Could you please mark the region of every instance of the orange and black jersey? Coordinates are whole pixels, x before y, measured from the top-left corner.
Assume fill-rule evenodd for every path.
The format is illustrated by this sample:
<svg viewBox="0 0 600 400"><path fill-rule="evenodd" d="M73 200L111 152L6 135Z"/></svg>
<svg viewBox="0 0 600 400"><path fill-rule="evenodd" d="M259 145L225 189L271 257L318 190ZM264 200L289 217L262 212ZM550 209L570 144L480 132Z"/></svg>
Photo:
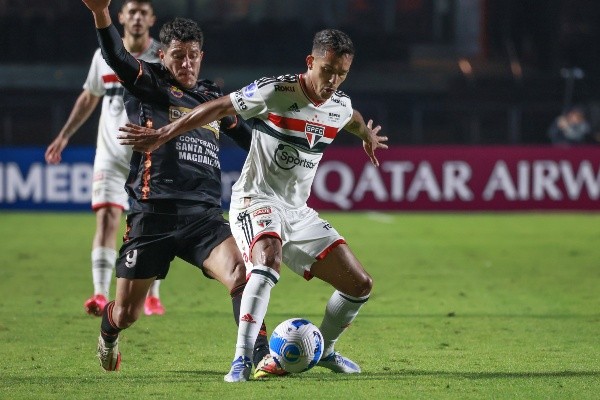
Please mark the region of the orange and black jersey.
<svg viewBox="0 0 600 400"><path fill-rule="evenodd" d="M130 164L130 172L126 184L126 189L131 198L142 201L166 200L202 202L208 205L221 205L221 172L219 158L219 134L223 133L229 136L245 150L249 149L251 138L251 130L240 117L226 117L172 139L153 152L149 153L133 152ZM186 89L179 87L168 70L158 63L149 63L137 60L126 51L115 27L111 26L97 30L102 53L108 64L115 72L125 89L124 100L128 117L131 122L141 125L159 128L179 118L200 104L222 96L221 88L207 80L199 80L194 88Z"/></svg>

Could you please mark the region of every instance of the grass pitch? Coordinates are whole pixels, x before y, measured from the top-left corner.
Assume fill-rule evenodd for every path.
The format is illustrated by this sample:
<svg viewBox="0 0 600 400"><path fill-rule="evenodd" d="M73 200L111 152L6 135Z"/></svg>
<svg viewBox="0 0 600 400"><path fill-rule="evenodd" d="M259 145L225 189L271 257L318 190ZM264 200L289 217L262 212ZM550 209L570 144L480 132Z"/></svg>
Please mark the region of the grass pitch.
<svg viewBox="0 0 600 400"><path fill-rule="evenodd" d="M363 366L363 374L352 376L337 375L321 368L279 379L232 384L222 382L233 355L236 333L228 293L219 283L205 279L197 269L177 260L160 289L167 312L163 317L144 317L121 335L122 372L106 373L96 364L95 349L100 319L84 314L82 303L91 293L90 246L95 221L92 213L1 213L0 223L0 399L234 399L391 399L398 398L491 399L593 399L600 393L600 214L400 214L340 213L322 214L342 233L374 279L374 292L353 325L341 338L336 348ZM281 321L294 316L307 317L318 325L331 289L320 281L306 282L284 268L280 281L273 291L266 322L271 329Z"/></svg>

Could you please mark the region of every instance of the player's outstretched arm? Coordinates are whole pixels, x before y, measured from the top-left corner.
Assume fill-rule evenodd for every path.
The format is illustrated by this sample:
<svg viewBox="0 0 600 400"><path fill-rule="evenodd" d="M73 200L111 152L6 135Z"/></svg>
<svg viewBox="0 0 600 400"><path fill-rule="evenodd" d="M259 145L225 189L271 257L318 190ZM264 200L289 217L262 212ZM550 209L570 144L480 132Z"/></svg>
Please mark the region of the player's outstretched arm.
<svg viewBox="0 0 600 400"><path fill-rule="evenodd" d="M85 121L87 121L99 102L100 98L92 94L87 90L83 90L77 99L67 121L57 136L48 147L45 153L45 159L48 164L60 164L62 151L65 149L70 139L77 131Z"/></svg>
<svg viewBox="0 0 600 400"><path fill-rule="evenodd" d="M389 147L384 143L388 140L387 136L379 136L378 134L381 129L379 125L373 128L373 121L370 119L366 125L363 118L358 110L354 110L351 120L346 124L345 129L359 137L363 142L363 147L370 159L373 165L377 167L379 166L379 162L375 155L375 149L386 149Z"/></svg>
<svg viewBox="0 0 600 400"><path fill-rule="evenodd" d="M122 145L132 145L135 151L151 152L155 150L163 144L175 137L189 131L200 127L212 122L223 118L228 115L235 115L236 112L229 96L224 96L199 105L186 115L171 123L156 130L151 128L144 127L134 124L128 124L124 127L118 128L123 133L118 136Z"/></svg>

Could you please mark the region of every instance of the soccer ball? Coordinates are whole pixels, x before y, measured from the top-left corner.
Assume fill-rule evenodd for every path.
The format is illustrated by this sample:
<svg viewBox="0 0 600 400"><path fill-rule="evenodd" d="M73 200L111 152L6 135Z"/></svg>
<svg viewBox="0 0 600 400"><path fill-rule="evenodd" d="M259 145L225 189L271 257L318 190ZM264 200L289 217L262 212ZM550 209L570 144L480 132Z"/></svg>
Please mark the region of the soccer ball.
<svg viewBox="0 0 600 400"><path fill-rule="evenodd" d="M323 338L319 329L307 319L297 318L293 318L282 322L275 328L271 335L269 343L271 353L279 362L282 368L291 373L297 373L306 371L315 366L322 356L323 348Z"/></svg>

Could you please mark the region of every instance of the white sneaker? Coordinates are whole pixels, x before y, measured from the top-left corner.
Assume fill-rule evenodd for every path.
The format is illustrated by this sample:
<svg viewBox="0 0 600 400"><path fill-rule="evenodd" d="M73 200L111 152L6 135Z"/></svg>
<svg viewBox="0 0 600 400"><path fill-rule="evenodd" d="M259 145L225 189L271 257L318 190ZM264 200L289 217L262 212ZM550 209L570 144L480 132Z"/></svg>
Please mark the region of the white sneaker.
<svg viewBox="0 0 600 400"><path fill-rule="evenodd" d="M107 343L100 335L98 342L97 352L97 356L100 360L100 364L104 370L109 371L115 371L119 370L121 361L121 355L118 349L118 339L113 343Z"/></svg>
<svg viewBox="0 0 600 400"><path fill-rule="evenodd" d="M360 373L361 371L359 365L355 363L351 360L343 356L337 352L333 352L326 357L322 357L320 361L317 364L317 366L323 367L331 370L337 373Z"/></svg>
<svg viewBox="0 0 600 400"><path fill-rule="evenodd" d="M240 356L232 362L230 372L223 378L227 382L241 382L248 381L251 373L252 365L250 358L244 356Z"/></svg>

